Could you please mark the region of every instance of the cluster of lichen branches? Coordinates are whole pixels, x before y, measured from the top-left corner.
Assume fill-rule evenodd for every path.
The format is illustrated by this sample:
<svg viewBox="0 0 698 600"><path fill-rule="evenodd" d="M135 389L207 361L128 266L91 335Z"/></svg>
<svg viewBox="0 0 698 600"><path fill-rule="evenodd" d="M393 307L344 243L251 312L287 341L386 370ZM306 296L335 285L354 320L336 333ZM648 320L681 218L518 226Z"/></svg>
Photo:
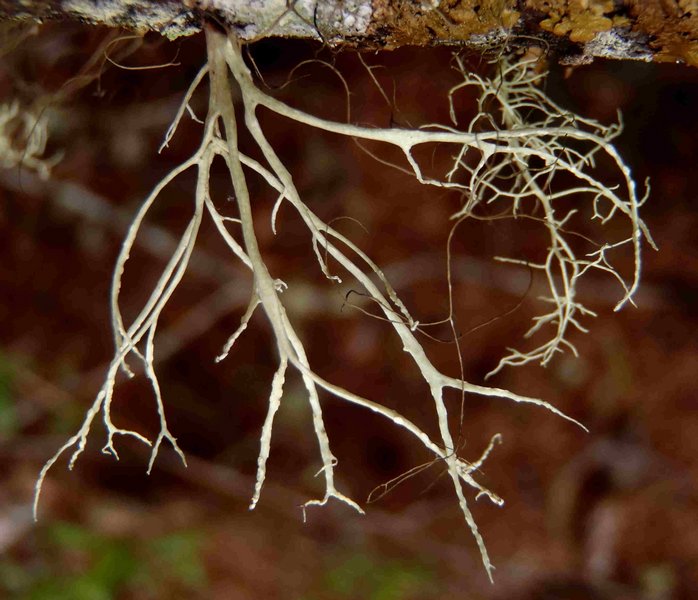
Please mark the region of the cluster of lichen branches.
<svg viewBox="0 0 698 600"><path fill-rule="evenodd" d="M544 360L563 344L567 327L577 324L575 313L585 311L573 296L577 278L591 268L610 270L604 246L595 257L576 258L561 233L565 219L552 210L556 199L591 193L596 214L608 220L618 212L628 217L638 266L633 282L625 285L627 302L637 286L640 236L645 232L637 213L639 203L629 172L609 142L609 132L593 125L591 133L579 126L592 122L557 118L560 113L530 82L527 67L507 66L496 81L481 79L463 70L464 84L481 87L483 102L492 94L502 105L501 125L485 131L474 123L466 130L458 129L455 114L453 126L427 126L416 129L377 129L320 119L280 102L259 89L244 61L238 41L210 27L206 30L208 62L192 83L165 140L166 145L187 110L190 97L206 77L209 83L209 105L201 144L193 156L166 176L143 203L126 237L114 271L111 302L115 351L104 384L78 430L43 467L36 486L35 511L45 474L62 454L72 448L70 468L83 450L93 421L100 414L108 432L104 452L117 456L114 440L117 435L134 437L152 448L149 472L163 441L171 444L184 460L183 454L168 427L154 365L154 338L161 313L185 272L203 218L208 214L233 255L252 271L253 285L249 306L218 360L225 358L257 309L262 309L273 333L279 360L268 400L268 410L262 429L256 481L250 507L257 505L264 483L275 415L281 403L287 371L291 368L301 374L311 411L313 427L319 447L324 492L321 498L307 502L305 506L322 505L333 497L361 512L360 505L336 488L334 476L336 463L324 425L320 396L321 391L379 414L414 436L434 457L445 462L463 514L477 542L484 565L490 577L493 568L467 502L464 484L500 506L503 500L475 480L473 475L487 457L497 435L480 458L471 463L458 456L444 393L446 389L538 405L577 423L546 402L492 387L476 385L441 372L431 362L416 334L419 326L379 268L357 245L320 219L302 201L292 177L265 136L256 112L263 108L301 124L359 140L383 142L401 149L414 176L425 185L463 190L467 200L455 219L471 214L480 203L507 202L512 215L523 214L530 200L543 206L543 220L551 233L550 258L538 267L546 271L553 291L554 312L539 321L556 323L557 333L552 342L530 355ZM283 291L287 285L269 272L257 241L248 178L260 176L279 195L270 223L275 233L278 205L288 201L305 223L320 267L330 281L339 281L339 277L330 273L326 260L331 256L379 307L424 380L435 409L440 437L433 439L418 426L394 410L326 381L314 371L284 306ZM179 244L138 316L126 327L120 311L119 297L123 272L143 219L169 183L190 167L198 170L192 215ZM153 388L161 428L154 442L137 432L117 427L112 421L110 406L119 369L131 373L125 359L130 355L140 362ZM238 211L238 218L222 217L209 193L210 167L217 155L226 161ZM447 144L457 149L452 169L440 179L425 177L413 150L422 144ZM607 188L587 172L595 153L606 153L619 167L626 184L624 191ZM266 166L240 152L237 140L239 127L233 102L232 84L237 86L241 99L244 125L266 161ZM577 187L550 192L551 181L562 170L580 181ZM520 119L522 111L532 108L548 116L542 121L526 127ZM564 146L567 138L588 143L593 149L585 154ZM503 173L503 162L515 170L515 177Z"/></svg>

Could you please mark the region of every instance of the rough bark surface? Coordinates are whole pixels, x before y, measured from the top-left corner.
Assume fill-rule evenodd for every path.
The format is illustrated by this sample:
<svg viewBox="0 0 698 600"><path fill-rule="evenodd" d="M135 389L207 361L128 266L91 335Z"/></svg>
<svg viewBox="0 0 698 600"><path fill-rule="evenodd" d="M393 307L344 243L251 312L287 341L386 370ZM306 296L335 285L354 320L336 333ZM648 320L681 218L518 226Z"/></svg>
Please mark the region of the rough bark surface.
<svg viewBox="0 0 698 600"><path fill-rule="evenodd" d="M544 46L552 57L562 63L575 64L590 62L596 57L677 62L698 66L698 0L336 0L27 0L23 2L0 0L0 18L39 22L51 19L72 19L142 32L155 31L172 38L196 33L204 19L212 19L236 31L243 40L253 40L274 36L315 38L335 47L346 46L363 49L389 49L407 45L464 45L480 51L496 50L505 47Z"/></svg>

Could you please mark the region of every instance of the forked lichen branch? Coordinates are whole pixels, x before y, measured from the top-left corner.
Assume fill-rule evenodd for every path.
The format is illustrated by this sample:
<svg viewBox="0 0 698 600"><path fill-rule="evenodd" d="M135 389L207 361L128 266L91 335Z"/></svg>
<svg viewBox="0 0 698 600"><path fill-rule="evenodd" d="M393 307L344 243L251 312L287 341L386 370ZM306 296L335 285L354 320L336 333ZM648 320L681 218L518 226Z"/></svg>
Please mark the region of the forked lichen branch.
<svg viewBox="0 0 698 600"><path fill-rule="evenodd" d="M257 473L250 509L257 505L264 485L275 416L282 402L288 369L296 370L303 380L318 446L325 491L320 498L308 501L304 507L326 504L332 497L363 513L361 506L335 486L336 463L325 428L320 397L321 391L379 414L414 436L434 458L445 462L462 512L477 543L484 566L491 579L493 567L467 502L465 488L470 487L500 506L504 501L473 478L499 438L496 434L482 456L472 463L458 456L449 411L444 400L444 389L537 405L582 426L546 402L502 389L473 384L439 371L430 361L417 334L420 327L378 266L360 248L313 213L300 196L292 176L266 138L256 112L262 108L301 124L358 140L383 142L401 149L414 176L425 185L459 190L466 201L453 218L459 220L474 214L480 205L496 203L518 218L542 207L542 220L551 237L547 261L532 266L545 272L550 288L551 312L537 319L534 330L551 323L556 331L552 339L528 354L512 352L499 366L539 360L546 364L553 354L571 343L565 338L571 326L581 328L578 317L589 312L574 296L578 279L591 269L610 271L620 280L625 293L618 307L631 300L639 281L641 239L647 233L638 215L639 200L630 172L609 141L618 130L563 113L536 86L536 74L525 64L503 64L497 76L489 80L470 73L457 61L464 82L449 92L452 125L428 125L418 129L372 128L321 119L287 105L259 90L243 58L239 42L210 26L206 30L208 61L189 89L162 146L172 138L198 86L208 77L209 103L200 146L193 156L166 176L143 203L125 239L114 270L111 305L115 351L103 385L79 429L44 466L37 481L34 512L47 471L63 453L71 449L70 468L84 449L94 418L100 414L108 432L103 452L118 456L114 443L117 435L131 436L151 447L150 471L163 441L168 443L185 459L168 427L154 363L154 338L162 311L185 273L203 217L210 217L234 258L250 268L253 278L250 302L239 325L216 360L224 360L256 311L262 310L272 330L280 363L271 383L267 414L261 431ZM275 233L278 205L288 201L305 223L321 270L331 282L341 281L325 263L330 256L380 309L423 378L434 406L439 436L433 440L423 429L396 411L325 380L314 371L286 310L282 293L287 285L269 272L255 234L257 227L248 186L250 176L260 176L278 195L271 225ZM138 316L126 327L120 308L121 283L126 263L144 218L165 189L180 174L193 167L198 171L192 214L181 240ZM137 432L113 425L110 409L118 370L132 373L125 361L130 354L141 364L153 390L161 428L154 442ZM604 245L591 256L577 257L566 239L564 226L572 211L555 210L562 198L591 196L594 216L604 222L619 214L629 221L628 239ZM218 155L227 163L239 218L222 217L209 193L210 167ZM455 148L452 165L442 178L427 177L414 153L415 147L426 144L445 144ZM481 95L480 115L467 128L459 129L453 98L462 87L477 86ZM233 81L241 97L244 125L264 158L266 166L240 152L237 140L240 127L233 102ZM632 280L627 283L608 262L608 252L622 244L633 247L636 267ZM623 185L611 189L593 176L594 159L604 153L619 169ZM577 186L555 189L560 173L577 181ZM539 116L532 122L523 119L524 112Z"/></svg>

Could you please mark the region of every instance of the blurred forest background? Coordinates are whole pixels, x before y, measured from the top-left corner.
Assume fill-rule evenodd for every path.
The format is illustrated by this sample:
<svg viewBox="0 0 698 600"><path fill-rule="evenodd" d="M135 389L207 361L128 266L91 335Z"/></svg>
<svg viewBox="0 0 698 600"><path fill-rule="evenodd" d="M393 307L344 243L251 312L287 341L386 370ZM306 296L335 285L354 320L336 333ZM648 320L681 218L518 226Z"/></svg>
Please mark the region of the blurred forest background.
<svg viewBox="0 0 698 600"><path fill-rule="evenodd" d="M0 50L0 105L14 100L48 121L47 157L60 156L48 180L27 168L0 169L0 598L69 599L678 600L698 597L698 70L670 65L599 61L573 70L553 65L545 88L564 107L609 124L621 110L626 128L616 144L640 181L651 177L652 194L642 213L661 251L647 249L637 307L611 312L622 291L614 280L594 276L582 289L583 300L600 315L586 322L589 335L573 334L581 357L559 356L546 370L537 366L503 370L490 383L551 402L590 428L588 435L546 411L501 400L467 397L460 455L474 460L497 431L504 438L477 477L507 502L501 509L468 496L496 569L490 584L441 465L434 464L367 507L364 518L338 503L310 511L304 525L299 505L322 492L310 414L298 379L291 380L277 420L267 481L257 510L248 513L261 431L276 354L267 325L260 313L224 363L213 363L229 334L236 329L251 285L248 273L231 263L208 222L204 225L191 268L164 314L157 343L158 369L171 429L189 459L185 469L169 447L162 451L150 476L145 474L149 452L132 439L119 439L120 462L99 453L105 436L97 423L87 449L71 473L63 459L48 473L36 526L30 516L34 481L43 463L75 432L103 379L112 350L107 299L113 262L130 219L156 181L192 153L200 140L200 125L186 118L169 148L156 153L185 90L206 58L201 37L168 43L159 37L123 38L124 33L66 23L7 33ZM378 162L350 142L265 114L264 124L312 209L354 239L384 268L391 282L421 322L448 316L444 258L450 218L461 200L456 196L426 188ZM435 426L431 404L389 326L353 308L344 300L348 289L323 280L302 224L285 208L276 238L268 225L275 198L261 187L252 190L259 227L256 229L273 275L290 284L284 296L309 350L309 359L320 375L404 412L431 432ZM458 330L466 332L491 319L502 317L463 336L464 378L480 384L509 346L525 347L521 337L539 310L542 283L522 267L493 262L494 255L529 258L545 250L545 231L530 221L464 222L453 241ZM269 88L280 88L301 62L319 56L337 66L352 90L352 121L386 126L448 121L446 91L457 82L449 49L407 49L364 56L394 102L385 103L356 54L333 54L307 42L265 41L249 48ZM406 436L382 419L323 395L323 406L333 451L339 459L338 487L362 502L373 488L430 459ZM193 171L171 185L148 223L127 266L125 312L132 314L158 274L192 206ZM270 92L311 113L343 121L347 102L338 76L318 62L301 66L284 88ZM118 386L114 403L115 422L146 433L157 432L155 405L143 376ZM457 375L457 355L452 344L425 341L437 364ZM219 204L231 193L223 170L211 185ZM205 116L205 85L191 104L197 115ZM473 97L458 98L466 123L473 114ZM491 67L477 56L469 62L484 73ZM630 255L619 258L624 273L632 268Z"/></svg>

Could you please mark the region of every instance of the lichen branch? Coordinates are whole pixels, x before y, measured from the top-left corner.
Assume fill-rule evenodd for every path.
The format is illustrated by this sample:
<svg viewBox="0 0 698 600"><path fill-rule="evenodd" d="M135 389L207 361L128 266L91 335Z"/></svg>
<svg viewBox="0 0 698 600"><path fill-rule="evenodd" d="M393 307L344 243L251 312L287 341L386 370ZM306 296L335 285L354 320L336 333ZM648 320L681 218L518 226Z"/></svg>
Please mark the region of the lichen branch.
<svg viewBox="0 0 698 600"><path fill-rule="evenodd" d="M70 467L84 449L94 418L101 413L108 434L104 451L118 457L114 442L115 435L129 435L150 446L149 473L164 440L184 459L184 455L168 427L154 363L154 340L160 315L185 272L203 217L208 214L233 257L252 271L253 283L248 306L235 332L228 339L216 361L225 360L259 308L270 325L279 363L272 380L266 416L261 430L256 479L249 509L260 502L270 456L274 419L283 401L284 384L290 368L302 378L318 448L325 493L303 504L304 517L307 507L325 505L332 497L363 513L359 504L338 489L334 476L337 464L324 423L320 392L378 414L414 437L437 460L446 465L462 514L477 544L484 567L491 579L494 568L466 498L466 487L500 506L504 500L474 479L500 438L496 433L480 457L471 463L459 456L444 390L451 388L461 391L462 403L468 393L542 407L584 428L580 423L547 402L498 388L474 384L448 375L435 368L418 337L420 326L380 268L359 246L314 214L303 200L290 173L266 137L256 112L261 108L301 124L362 142L377 141L396 147L404 154L407 166L402 168L424 185L456 190L463 195L463 205L452 217L457 221L473 216L485 205L496 204L511 218L531 217L536 208L549 237L548 256L541 262L499 257L544 273L550 293L544 299L552 309L534 319L529 336L552 325L553 336L530 352L511 351L494 370L535 361L547 364L555 354L566 349L577 353L569 337L570 330L585 331L579 317L594 314L577 299L577 284L588 271L608 272L620 282L623 292L618 308L631 301L639 283L642 237L652 241L637 212L645 197L639 198L630 171L610 142L619 130L565 112L549 100L537 86L538 76L528 64L503 63L493 79L469 73L457 57L455 62L464 80L448 93L452 122L407 129L366 127L320 119L273 98L257 86L243 58L239 41L211 27L206 28L208 62L191 84L162 145L166 147L188 109L190 98L206 76L209 81L209 102L201 144L193 156L166 176L146 199L134 218L118 257L112 281L111 303L114 355L103 384L77 433L69 439L44 466L36 483L35 512L45 475L62 454L74 446ZM439 434L433 438L399 412L330 382L315 373L282 299L286 284L270 273L257 239L255 214L248 184L249 171L260 176L278 196L270 220L275 234L279 206L287 201L305 223L319 267L332 284L341 278L329 269L327 259L331 257L381 311L423 379L425 396L432 403ZM193 166L198 171L192 216L177 246L138 315L126 327L119 302L124 269L143 220L169 183ZM153 391L161 428L154 442L134 431L117 428L111 421L111 404L119 368L133 375L125 360L130 354L141 364ZM567 228L578 210L561 207L568 198L588 199L593 218L603 223L620 216L630 225L628 238L602 244L579 257ZM222 217L209 193L210 165L218 155L226 162L239 216ZM414 149L425 144L447 144L455 149L452 161L443 176L425 175ZM479 90L480 114L461 130L453 97L468 86ZM633 276L628 280L613 267L611 252L628 245L636 258ZM595 164L603 155L619 170L621 185L611 188L595 177ZM244 126L267 166L240 152L238 131ZM233 102L233 83L239 93L244 123L239 122ZM453 299L449 291L450 321L454 334Z"/></svg>

